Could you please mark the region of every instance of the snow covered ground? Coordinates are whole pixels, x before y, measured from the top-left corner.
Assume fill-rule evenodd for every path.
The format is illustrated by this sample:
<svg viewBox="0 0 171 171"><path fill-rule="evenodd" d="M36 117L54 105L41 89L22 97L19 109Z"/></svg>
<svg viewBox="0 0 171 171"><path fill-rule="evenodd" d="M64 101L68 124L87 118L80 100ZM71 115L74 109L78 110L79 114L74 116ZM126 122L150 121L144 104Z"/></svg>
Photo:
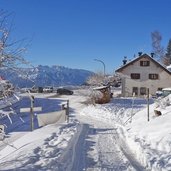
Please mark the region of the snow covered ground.
<svg viewBox="0 0 171 171"><path fill-rule="evenodd" d="M47 97L47 94L35 94L35 106L43 106L43 112L49 112L59 110L62 103L69 99L70 109L70 118L69 122L51 124L40 128L35 123L35 130L31 133L28 126L30 126L28 113L24 114L18 113L20 107L26 107L30 106L28 98L24 98L13 106L16 112L11 118L12 124L6 119L0 120L8 124L7 133L5 139L0 142L0 170L31 170L35 171L39 170L60 171L79 171L83 170L92 171L140 171L166 171L171 170L171 129L170 125L171 117L171 113L170 98L158 102L158 109L162 112L161 116L155 117L154 110L156 107L156 103L150 105L150 121L147 121L147 101L144 99L120 98L113 98L110 103L101 105L87 105L86 101L88 97L85 95L87 90L75 90L73 96Z"/></svg>

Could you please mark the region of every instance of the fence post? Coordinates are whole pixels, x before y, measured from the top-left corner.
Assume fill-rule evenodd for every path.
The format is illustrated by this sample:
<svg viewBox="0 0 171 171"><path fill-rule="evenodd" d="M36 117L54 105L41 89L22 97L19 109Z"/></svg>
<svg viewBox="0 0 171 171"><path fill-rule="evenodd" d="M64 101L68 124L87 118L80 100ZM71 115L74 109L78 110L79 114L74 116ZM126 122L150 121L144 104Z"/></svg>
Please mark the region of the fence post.
<svg viewBox="0 0 171 171"><path fill-rule="evenodd" d="M149 122L149 87L147 90L147 119Z"/></svg>
<svg viewBox="0 0 171 171"><path fill-rule="evenodd" d="M67 124L69 121L69 100L67 100L67 110L66 108L67 112L66 110L67 118Z"/></svg>
<svg viewBox="0 0 171 171"><path fill-rule="evenodd" d="M133 109L135 96L135 92L133 92L132 101L132 105L131 114L131 118L130 122L132 122L133 114Z"/></svg>
<svg viewBox="0 0 171 171"><path fill-rule="evenodd" d="M69 121L69 100L67 100L66 104L62 104L61 109L61 110L65 110L66 118L67 124ZM66 105L66 106L65 107L65 105Z"/></svg>

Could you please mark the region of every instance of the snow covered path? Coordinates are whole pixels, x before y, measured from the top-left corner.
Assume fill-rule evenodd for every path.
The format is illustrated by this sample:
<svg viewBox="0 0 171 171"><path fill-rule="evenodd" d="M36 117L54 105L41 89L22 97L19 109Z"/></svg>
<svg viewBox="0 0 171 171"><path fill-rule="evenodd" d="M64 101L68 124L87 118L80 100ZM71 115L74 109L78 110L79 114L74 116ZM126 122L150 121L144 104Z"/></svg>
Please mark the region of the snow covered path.
<svg viewBox="0 0 171 171"><path fill-rule="evenodd" d="M120 140L117 134L116 129L113 125L108 125L110 124L100 122L96 120L91 120L91 123L82 123L82 132L81 132L75 148L75 156L72 170L79 170L77 171L85 170L92 171L101 170L126 171L131 171L135 170L137 171L141 171L145 170L136 160L133 155L125 144L121 141Z"/></svg>
<svg viewBox="0 0 171 171"><path fill-rule="evenodd" d="M80 113L76 113L76 117L80 123L80 127L81 127L79 134L75 140L75 145L72 160L72 169L70 168L67 170L78 171L84 170L93 171L100 170L104 171L108 170L119 171L134 171L132 170L141 171L145 171L145 169L136 160L124 142L122 142L117 133L115 125L104 122L85 116L80 116ZM75 104L80 110L80 104L82 107L82 103L81 103L74 101L75 102L70 104L71 108L75 108Z"/></svg>

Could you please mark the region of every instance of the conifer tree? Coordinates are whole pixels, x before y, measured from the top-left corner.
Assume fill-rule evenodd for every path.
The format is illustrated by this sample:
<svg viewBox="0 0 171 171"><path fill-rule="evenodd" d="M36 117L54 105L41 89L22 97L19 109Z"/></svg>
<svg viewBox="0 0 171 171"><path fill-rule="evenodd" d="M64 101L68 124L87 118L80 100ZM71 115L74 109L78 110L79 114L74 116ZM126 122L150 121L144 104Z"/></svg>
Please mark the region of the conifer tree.
<svg viewBox="0 0 171 171"><path fill-rule="evenodd" d="M166 63L164 64L169 65L171 64L171 38L168 43L167 49L166 50L165 59Z"/></svg>

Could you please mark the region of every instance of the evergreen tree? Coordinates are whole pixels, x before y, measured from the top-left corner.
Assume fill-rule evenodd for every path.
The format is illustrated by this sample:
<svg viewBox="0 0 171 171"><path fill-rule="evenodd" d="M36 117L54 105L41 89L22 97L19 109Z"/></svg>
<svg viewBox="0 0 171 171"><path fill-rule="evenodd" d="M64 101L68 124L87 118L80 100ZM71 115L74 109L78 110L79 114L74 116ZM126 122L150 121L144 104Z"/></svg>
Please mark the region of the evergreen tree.
<svg viewBox="0 0 171 171"><path fill-rule="evenodd" d="M171 63L171 38L168 43L168 44L165 56L166 65L170 65Z"/></svg>

